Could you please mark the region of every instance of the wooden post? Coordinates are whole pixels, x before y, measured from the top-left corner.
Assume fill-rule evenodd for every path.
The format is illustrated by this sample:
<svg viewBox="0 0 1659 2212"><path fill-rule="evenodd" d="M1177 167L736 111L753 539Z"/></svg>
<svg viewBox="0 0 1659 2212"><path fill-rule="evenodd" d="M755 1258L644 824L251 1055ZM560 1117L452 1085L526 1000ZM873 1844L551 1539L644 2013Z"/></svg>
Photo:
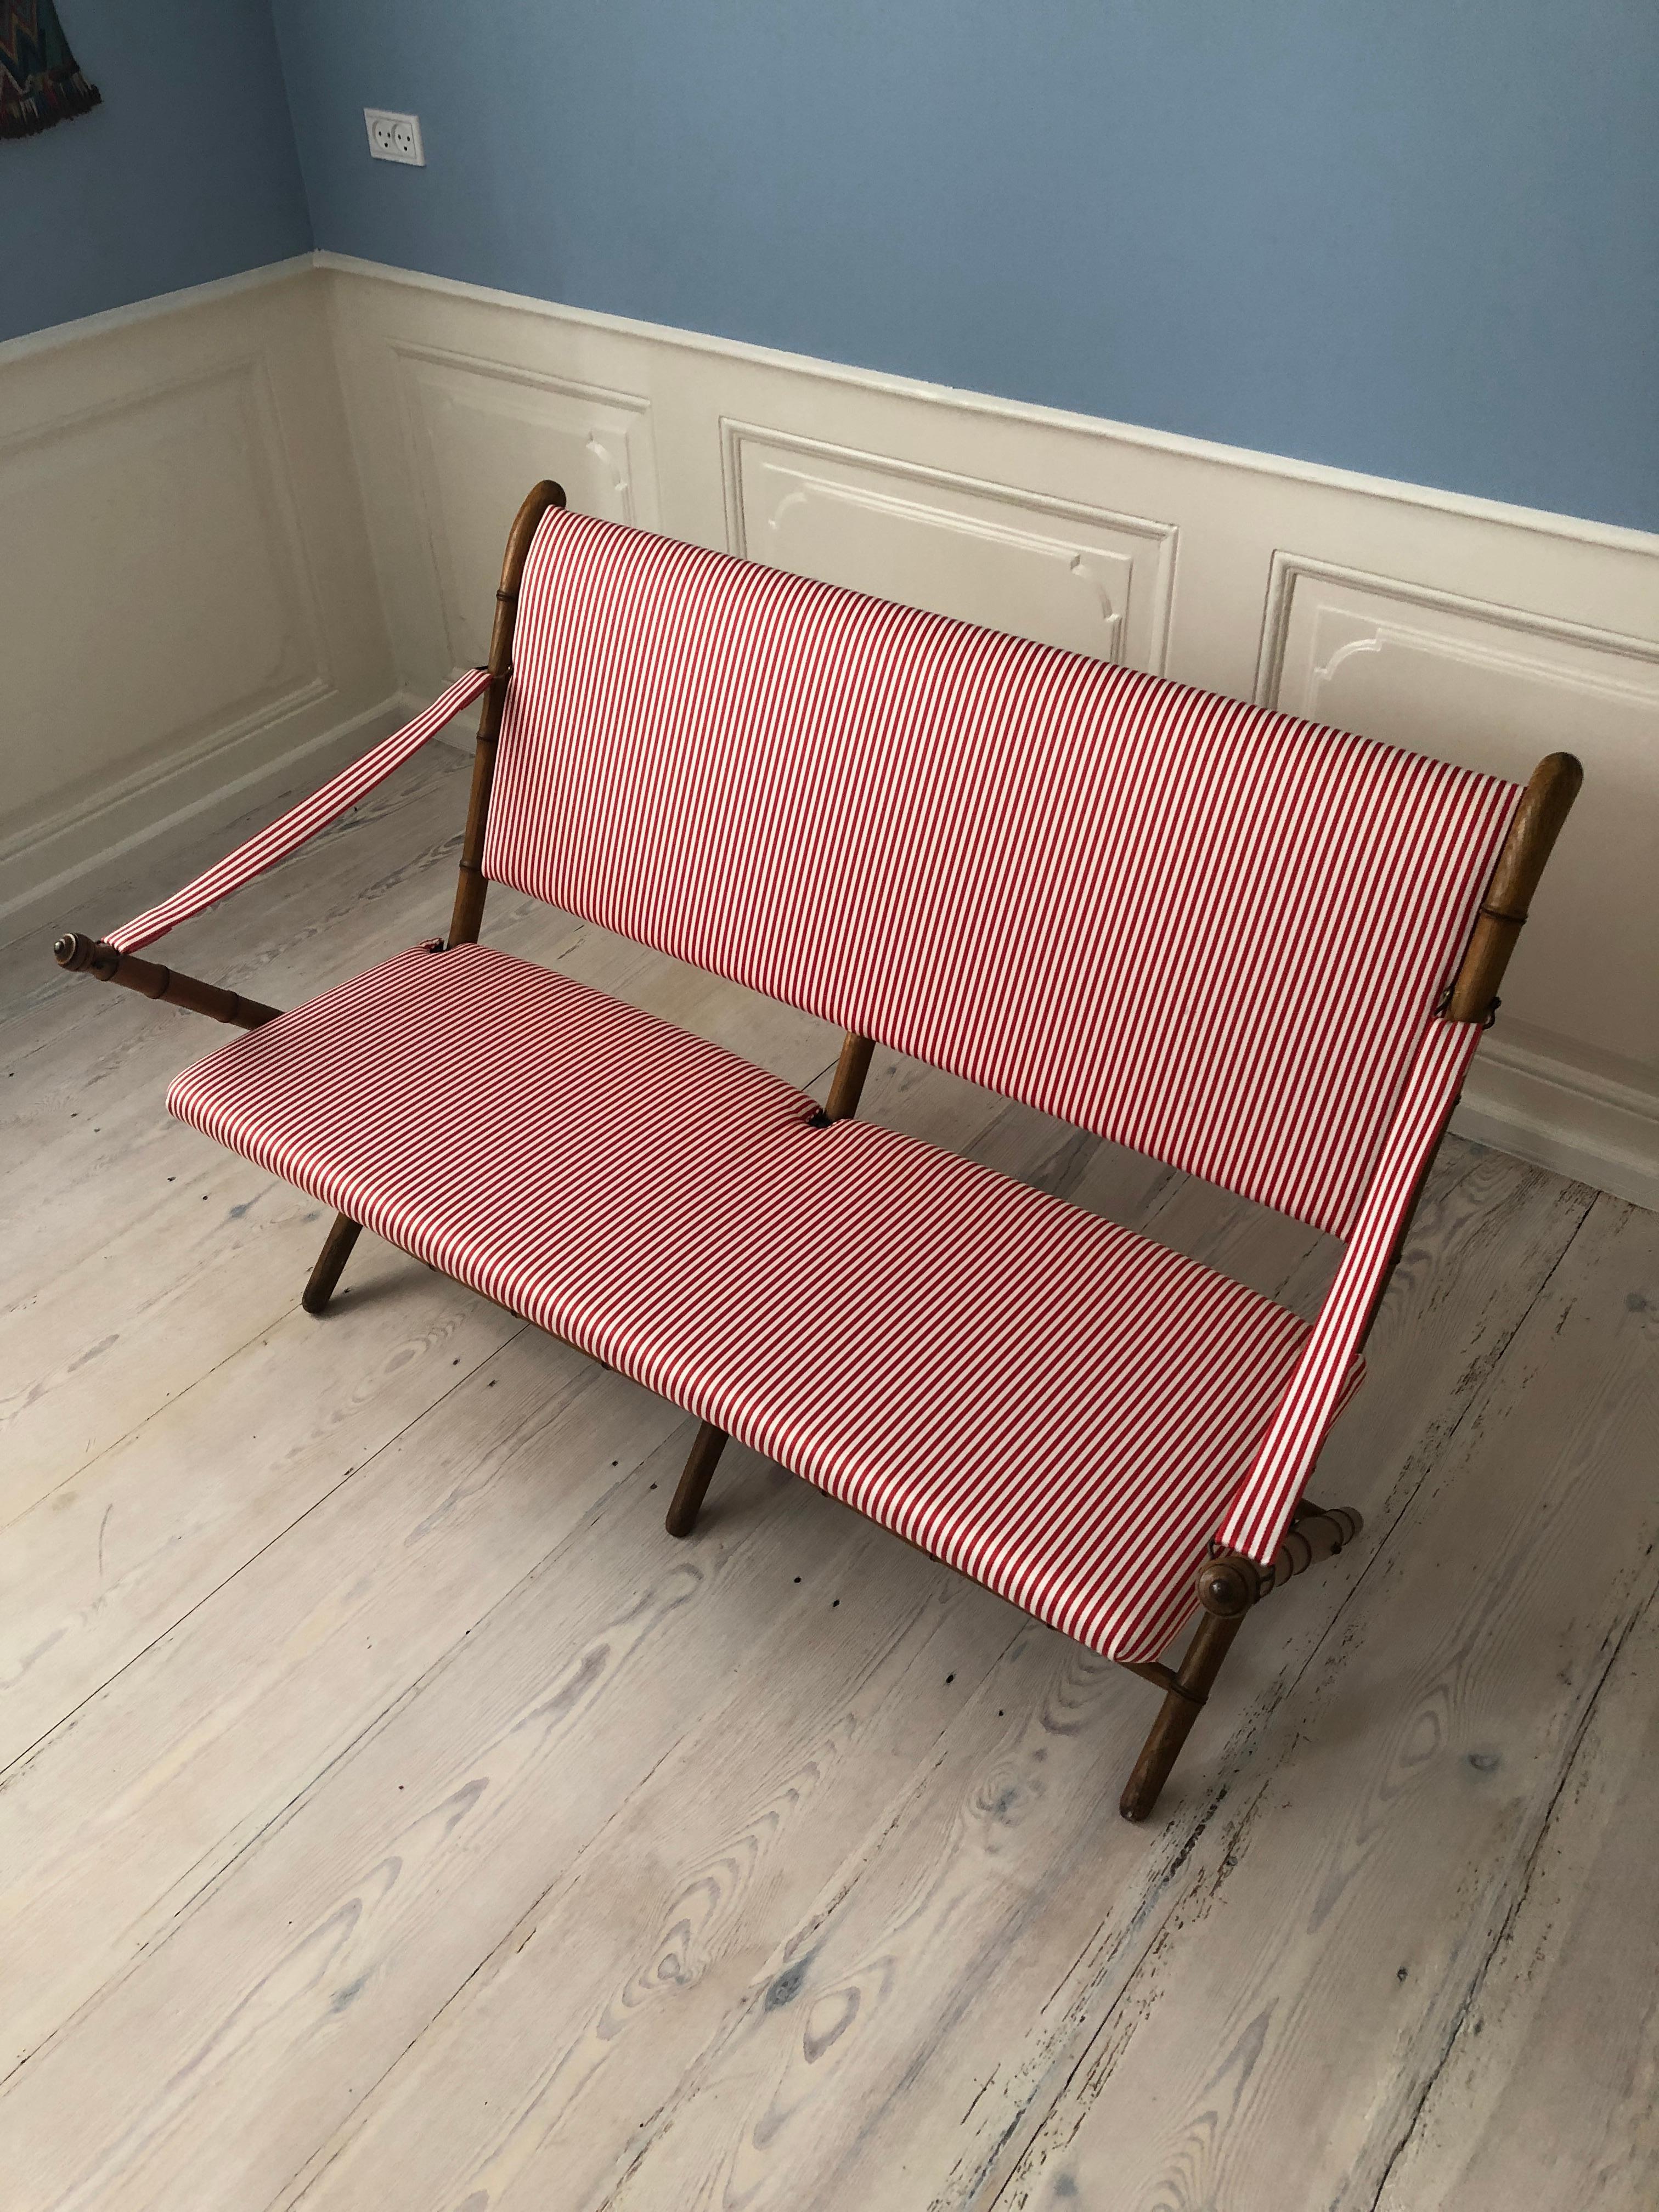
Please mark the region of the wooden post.
<svg viewBox="0 0 1659 2212"><path fill-rule="evenodd" d="M694 1530L708 1485L728 1437L726 1433L708 1421L702 1422L686 1462L665 1518L666 1532L678 1538L688 1537Z"/></svg>
<svg viewBox="0 0 1659 2212"><path fill-rule="evenodd" d="M302 1307L309 1315L320 1316L327 1306L361 1231L361 1225L343 1212L337 1214L309 1278L301 1299Z"/></svg>
<svg viewBox="0 0 1659 2212"><path fill-rule="evenodd" d="M70 972L86 972L149 997L231 1024L252 1029L276 1018L281 1010L132 955L79 933L69 933L57 941L53 954L59 965Z"/></svg>
<svg viewBox="0 0 1659 2212"><path fill-rule="evenodd" d="M1267 1569L1238 1553L1224 1553L1206 1560L1197 1574L1197 1589L1204 1615L1177 1672L1159 1662L1121 1662L1128 1669L1165 1691L1164 1699L1121 1800L1120 1809L1125 1819L1137 1822L1147 1818L1207 1697L1226 1653L1249 1609L1272 1589L1352 1541L1364 1524L1352 1509L1324 1509L1304 1504Z"/></svg>
<svg viewBox="0 0 1659 2212"><path fill-rule="evenodd" d="M1561 828L1583 783L1582 764L1571 754L1556 752L1540 762L1531 776L1485 892L1472 934L1448 998L1445 1012L1451 1021L1486 1021L1496 1007L1498 987L1528 912L1530 900Z"/></svg>
<svg viewBox="0 0 1659 2212"><path fill-rule="evenodd" d="M851 1117L856 1111L875 1047L873 1040L849 1031L845 1036L823 1115L824 1124Z"/></svg>
<svg viewBox="0 0 1659 2212"><path fill-rule="evenodd" d="M1148 1818L1180 1751L1207 1698L1221 1665L1242 1623L1242 1616L1224 1620L1207 1614L1201 1620L1177 1673L1169 1677L1165 1697L1121 1798L1120 1812L1126 1820L1138 1823ZM1159 1668L1158 1679L1165 1677L1169 1670Z"/></svg>
<svg viewBox="0 0 1659 2212"><path fill-rule="evenodd" d="M564 508L566 502L562 487L546 479L534 486L521 505L509 532L498 592L488 665L491 681L483 698L468 813L448 945L477 943L487 889L482 862L501 722L509 679L520 588L525 563L538 526L549 507Z"/></svg>
<svg viewBox="0 0 1659 2212"><path fill-rule="evenodd" d="M1562 753L1548 756L1534 769L1490 878L1469 940L1442 1011L1449 1019L1491 1021L1497 1010L1498 986L1525 921L1530 898L1583 781L1582 766L1573 756ZM1424 1162L1387 1267L1376 1288L1366 1331L1373 1325L1401 1258L1414 1213L1443 1141L1452 1109L1449 1109L1438 1140Z"/></svg>

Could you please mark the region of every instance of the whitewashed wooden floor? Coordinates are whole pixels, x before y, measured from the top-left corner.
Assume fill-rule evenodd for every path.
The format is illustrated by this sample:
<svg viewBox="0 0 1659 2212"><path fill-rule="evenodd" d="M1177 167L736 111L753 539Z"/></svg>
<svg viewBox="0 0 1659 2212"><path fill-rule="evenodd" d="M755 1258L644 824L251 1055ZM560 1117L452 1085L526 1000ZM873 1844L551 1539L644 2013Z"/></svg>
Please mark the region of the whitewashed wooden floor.
<svg viewBox="0 0 1659 2212"><path fill-rule="evenodd" d="M1131 1830L1114 1806L1156 1696L752 1457L732 1454L690 1545L660 1528L690 1426L673 1408L367 1237L332 1313L307 1320L297 1296L325 1224L313 1204L167 1119L165 1081L222 1031L49 968L43 932L4 956L7 1252L0 1539L0 2204L64 2207L479 2212L1073 2207L1073 2212L1578 2212L1659 2203L1659 1218L1462 1142L1443 1152L1371 1347L1371 1380L1334 1439L1316 1492L1366 1513L1360 1545L1260 1609L1152 1823ZM437 749L311 852L172 941L178 963L289 1004L446 925L465 764ZM1334 1260L1326 1241L925 1070L878 1060L868 1110L1097 1206L1310 1310ZM823 1080L837 1041L820 1025L495 892L485 936L610 988L799 1079ZM106 927L222 847L197 839L63 915Z"/></svg>

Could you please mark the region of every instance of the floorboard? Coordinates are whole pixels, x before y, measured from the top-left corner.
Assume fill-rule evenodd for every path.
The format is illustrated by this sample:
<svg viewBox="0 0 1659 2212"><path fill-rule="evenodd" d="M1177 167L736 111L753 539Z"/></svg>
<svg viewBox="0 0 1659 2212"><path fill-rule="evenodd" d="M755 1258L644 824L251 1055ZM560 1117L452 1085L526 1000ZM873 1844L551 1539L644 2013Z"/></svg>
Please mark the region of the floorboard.
<svg viewBox="0 0 1659 2212"><path fill-rule="evenodd" d="M1653 1892L1659 1822L1659 1605L1650 1596L1614 1650L1501 1935L1461 2011L1445 2053L1382 2188L1377 2212L1571 2212L1659 2203L1659 1939Z"/></svg>
<svg viewBox="0 0 1659 2212"><path fill-rule="evenodd" d="M1659 1268L1659 1218L1602 1198L1570 1246L1417 1500L1370 1561L1281 1717L1285 1751L1251 1796L1214 1878L1193 1881L1061 2096L1002 2202L1022 2209L1073 2191L1081 2202L1133 2209L1245 2202L1267 2163L1287 2204L1372 2204L1499 1939L1617 1646L1659 1578L1659 1501L1650 1477L1659 1399L1646 1316L1628 1305Z"/></svg>

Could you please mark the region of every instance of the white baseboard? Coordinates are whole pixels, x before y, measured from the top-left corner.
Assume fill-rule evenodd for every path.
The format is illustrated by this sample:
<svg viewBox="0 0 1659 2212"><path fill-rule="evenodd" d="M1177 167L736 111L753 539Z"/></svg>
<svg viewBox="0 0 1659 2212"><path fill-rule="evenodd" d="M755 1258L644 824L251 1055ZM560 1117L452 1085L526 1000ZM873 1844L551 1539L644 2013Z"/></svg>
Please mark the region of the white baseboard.
<svg viewBox="0 0 1659 2212"><path fill-rule="evenodd" d="M1563 1060L1504 1042L1500 1027L1483 1041L1452 1124L1455 1133L1659 1212L1659 1094L1603 1078Z"/></svg>

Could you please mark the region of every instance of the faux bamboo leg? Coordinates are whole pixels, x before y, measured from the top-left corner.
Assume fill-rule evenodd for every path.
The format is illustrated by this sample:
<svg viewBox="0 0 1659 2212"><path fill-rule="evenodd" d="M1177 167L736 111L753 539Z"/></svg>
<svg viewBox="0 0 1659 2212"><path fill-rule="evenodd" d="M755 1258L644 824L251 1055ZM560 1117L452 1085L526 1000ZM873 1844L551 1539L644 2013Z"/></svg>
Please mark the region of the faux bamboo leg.
<svg viewBox="0 0 1659 2212"><path fill-rule="evenodd" d="M690 1450L665 1518L665 1528L670 1534L678 1538L689 1537L696 1526L702 1502L727 1437L726 1433L708 1422L703 1422Z"/></svg>
<svg viewBox="0 0 1659 2212"><path fill-rule="evenodd" d="M1125 1820L1138 1822L1147 1819L1211 1689L1227 1652L1241 1625L1241 1618L1220 1619L1206 1613L1199 1626L1150 1731L1121 1799L1120 1810Z"/></svg>
<svg viewBox="0 0 1659 2212"><path fill-rule="evenodd" d="M222 1022L250 1029L277 1018L280 1010L135 956L118 952L113 945L71 932L56 942L53 954L59 966L72 972L88 972L149 997L198 1012Z"/></svg>
<svg viewBox="0 0 1659 2212"><path fill-rule="evenodd" d="M304 1310L314 1316L321 1315L328 1304L361 1231L361 1225L343 1212L337 1215L306 1285L301 1302Z"/></svg>
<svg viewBox="0 0 1659 2212"><path fill-rule="evenodd" d="M1498 987L1528 912L1530 899L1583 781L1582 766L1573 756L1560 752L1547 757L1534 770L1513 819L1483 897L1471 936L1449 993L1446 1012L1452 1021L1488 1021L1497 1007Z"/></svg>

